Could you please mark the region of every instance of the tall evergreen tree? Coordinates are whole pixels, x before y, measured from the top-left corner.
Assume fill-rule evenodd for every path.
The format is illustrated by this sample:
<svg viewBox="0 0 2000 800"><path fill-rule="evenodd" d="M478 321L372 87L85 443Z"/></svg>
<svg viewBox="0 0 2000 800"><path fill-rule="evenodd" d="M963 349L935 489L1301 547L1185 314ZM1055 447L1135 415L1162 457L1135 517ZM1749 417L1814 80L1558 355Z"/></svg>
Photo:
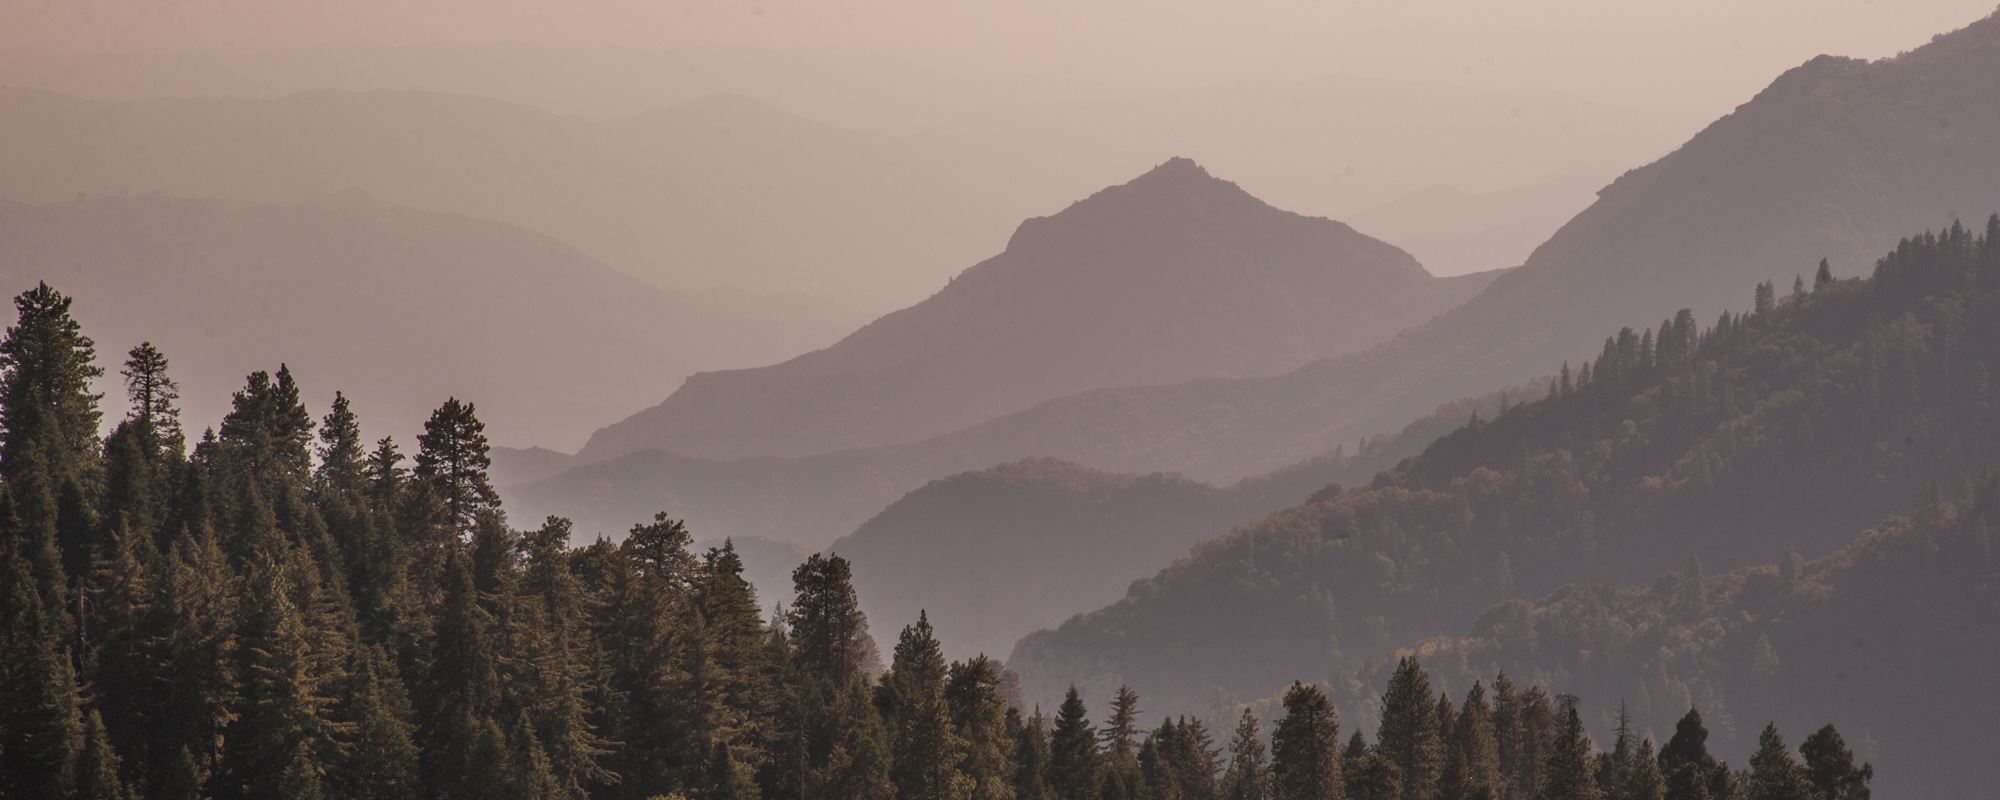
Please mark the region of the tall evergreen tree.
<svg viewBox="0 0 2000 800"><path fill-rule="evenodd" d="M1047 783L1057 800L1098 800L1101 765L1097 733L1089 722L1086 709L1075 687L1071 686L1066 693L1050 737L1050 753Z"/></svg>
<svg viewBox="0 0 2000 800"><path fill-rule="evenodd" d="M64 632L51 626L32 578L21 559L0 557L0 625L0 732L5 738L0 743L0 786L8 797L68 800L76 786L77 766L85 743L76 679L67 650L63 648Z"/></svg>
<svg viewBox="0 0 2000 800"><path fill-rule="evenodd" d="M1871 794L1868 785L1874 776L1873 765L1865 763L1856 768L1852 754L1833 725L1827 724L1807 738L1800 747L1806 773L1815 791L1825 800L1869 800Z"/></svg>
<svg viewBox="0 0 2000 800"><path fill-rule="evenodd" d="M969 800L1013 800L1015 794L1009 762L1012 741L1009 736L1007 703L999 691L1003 678L1000 666L984 655L963 662L953 662L944 693L954 730L964 742L966 755L960 770L970 782Z"/></svg>
<svg viewBox="0 0 2000 800"><path fill-rule="evenodd" d="M788 618L791 638L801 665L809 674L838 685L859 678L864 651L865 624L851 581L851 567L843 557L814 554L792 573L797 596Z"/></svg>
<svg viewBox="0 0 2000 800"><path fill-rule="evenodd" d="M1013 760L1012 786L1016 800L1052 800L1055 796L1049 782L1051 749L1042 715L1038 710L1016 733Z"/></svg>
<svg viewBox="0 0 2000 800"><path fill-rule="evenodd" d="M75 797L79 800L129 800L134 796L121 773L122 761L115 752L99 712L92 710L87 717L82 748L77 768Z"/></svg>
<svg viewBox="0 0 2000 800"><path fill-rule="evenodd" d="M1552 743L1543 772L1540 800L1600 800L1603 796L1591 769L1592 744L1584 731L1580 717L1573 702L1564 703L1560 725Z"/></svg>
<svg viewBox="0 0 2000 800"><path fill-rule="evenodd" d="M1226 800L1271 800L1271 772L1266 748L1261 738L1259 719L1246 706L1229 744L1230 761L1222 783L1222 792Z"/></svg>
<svg viewBox="0 0 2000 800"><path fill-rule="evenodd" d="M1135 756L1138 742L1139 727L1136 719L1141 712L1138 706L1139 698L1136 692L1126 685L1121 685L1114 695L1106 723L1099 733L1107 758L1114 763L1121 763Z"/></svg>
<svg viewBox="0 0 2000 800"><path fill-rule="evenodd" d="M121 372L124 379L131 408L127 419L143 425L150 434L152 441L177 453L184 447L184 435L175 403L180 397L178 383L168 375L169 362L166 356L149 342L144 342L130 350Z"/></svg>
<svg viewBox="0 0 2000 800"><path fill-rule="evenodd" d="M19 318L0 341L0 478L12 482L31 462L24 458L31 450L41 458L50 486L89 467L98 451L99 401L102 395L91 392L91 381L104 373L94 362L94 344L71 314L72 299L42 283L14 298Z"/></svg>
<svg viewBox="0 0 2000 800"><path fill-rule="evenodd" d="M1631 765L1624 776L1620 796L1621 800L1665 800L1664 779L1657 762L1652 741L1646 738L1637 748Z"/></svg>
<svg viewBox="0 0 2000 800"><path fill-rule="evenodd" d="M1822 797L1814 788L1806 772L1793 757L1775 726L1772 722L1760 733L1758 750L1750 757L1751 773L1748 788L1749 800L1817 800Z"/></svg>
<svg viewBox="0 0 2000 800"><path fill-rule="evenodd" d="M1435 697L1431 691L1428 675L1413 657L1404 657L1400 661L1384 693L1382 719L1377 735L1379 751L1398 765L1402 773L1405 800L1428 800L1435 792L1442 761Z"/></svg>
<svg viewBox="0 0 2000 800"><path fill-rule="evenodd" d="M1287 713L1279 720L1272 735L1273 800L1339 800L1344 797L1338 720L1332 704L1316 686L1294 683L1282 700Z"/></svg>
<svg viewBox="0 0 2000 800"><path fill-rule="evenodd" d="M425 424L425 432L419 435L419 452L415 460L415 476L429 484L440 499L459 532L470 532L481 514L496 507L500 500L487 475L491 460L483 423L477 418L474 403L460 403L454 396L436 410Z"/></svg>

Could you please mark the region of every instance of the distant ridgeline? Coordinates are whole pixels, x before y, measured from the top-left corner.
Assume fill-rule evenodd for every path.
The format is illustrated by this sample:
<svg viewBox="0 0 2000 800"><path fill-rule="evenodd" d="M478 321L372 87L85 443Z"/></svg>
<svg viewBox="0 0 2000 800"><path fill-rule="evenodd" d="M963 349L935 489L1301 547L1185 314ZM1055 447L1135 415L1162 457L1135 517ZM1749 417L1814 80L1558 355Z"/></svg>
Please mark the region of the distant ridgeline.
<svg viewBox="0 0 2000 800"><path fill-rule="evenodd" d="M1988 364L2000 364L2000 217L1979 236L1959 226L1909 239L1881 260L1871 278L1800 280L1789 294L1761 284L1752 311L1701 329L1687 313L1644 333L1625 330L1608 340L1598 360L1563 371L1548 397L1463 426L1358 490L1330 489L1247 528L1205 542L1153 578L1136 581L1124 600L1023 639L1009 659L1031 701L1050 702L1072 683L1094 698L1129 683L1168 709L1204 709L1216 692L1260 698L1299 678L1389 655L1427 636L1468 630L1493 603L1545 594L1570 583L1636 584L1697 558L1721 569L1830 554L1925 490L2000 462L2000 433ZM1953 563L1978 574L1965 584L1912 582L1906 594L1881 594L1856 575L1859 608L1904 610L1917 597L1964 590L1979 603L1923 647L1990 649L2000 626L1988 559ZM1601 671L1643 657L1591 638L1566 671L1534 661L1553 675L1635 700L1641 676ZM1678 713L1723 671L1687 672L1670 661L1671 680L1653 682L1655 714ZM1511 605L1488 615L1474 638L1494 636L1501 653L1530 645L1502 633L1529 630L1527 609ZM1756 616L1781 593L1754 569L1730 580L1748 587L1740 611ZM1814 629L1787 615L1767 631L1778 653L1832 646L1784 643ZM1954 700L1898 694L1910 714L1949 714ZM1687 644L1708 659L1725 646L1755 648L1764 627L1748 639ZM1505 660L1465 644L1476 673ZM1556 625L1568 603L1561 595L1533 618ZM1882 640L1858 634L1849 649L1872 654ZM1753 687L1731 678L1746 703ZM1778 657L1799 669L1816 662Z"/></svg>
<svg viewBox="0 0 2000 800"><path fill-rule="evenodd" d="M71 300L45 285L16 297L19 319L0 342L0 798L628 798L862 800L1321 800L1326 798L1641 797L1863 797L1871 767L1858 767L1830 725L1806 740L1796 760L1772 730L1745 774L1710 759L1696 715L1656 756L1623 731L1610 751L1595 753L1571 699L1497 681L1490 709L1476 688L1459 709L1433 696L1413 660L1389 681L1377 743L1340 742L1336 712L1321 689L1295 686L1265 748L1253 715L1244 713L1225 769L1202 722L1182 717L1141 736L1136 693L1122 690L1103 731L1093 728L1074 689L1051 723L1023 711L1012 676L984 656L947 664L926 617L904 628L885 670L841 557L812 556L792 574L797 595L767 621L730 545L694 553L686 527L663 517L634 527L624 542L571 547L568 521L553 517L534 531L510 529L487 478L488 444L472 404L449 399L427 422L411 467L389 438L368 449L345 396L315 425L289 369L251 375L225 418L187 449L166 356L148 343L131 349L121 371L134 411L100 438L95 346L70 315Z"/></svg>

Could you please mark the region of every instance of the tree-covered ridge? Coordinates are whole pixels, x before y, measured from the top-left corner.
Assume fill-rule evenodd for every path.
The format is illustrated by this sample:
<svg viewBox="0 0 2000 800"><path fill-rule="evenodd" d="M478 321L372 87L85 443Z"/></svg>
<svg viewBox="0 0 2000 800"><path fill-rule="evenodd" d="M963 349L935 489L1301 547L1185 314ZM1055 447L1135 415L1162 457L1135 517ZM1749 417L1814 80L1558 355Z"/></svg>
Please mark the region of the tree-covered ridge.
<svg viewBox="0 0 2000 800"><path fill-rule="evenodd" d="M132 349L122 371L134 411L99 440L94 344L69 315L70 300L44 285L17 298L19 321L0 342L0 714L0 796L12 798L680 798L684 800L1314 800L1344 797L1584 797L1609 774L1624 782L1627 762L1607 773L1566 700L1561 719L1538 689L1515 697L1503 680L1491 714L1475 694L1456 715L1411 661L1390 680L1378 745L1341 741L1335 707L1319 689L1296 684L1265 748L1255 716L1245 715L1232 738L1227 770L1203 722L1179 716L1143 731L1139 694L1122 687L1099 729L1073 687L1052 721L1024 714L1011 675L984 656L949 663L925 613L903 629L884 670L844 558L814 554L792 573L795 597L766 618L731 545L695 552L688 528L661 515L624 538L572 548L569 522L553 517L534 531L510 528L486 475L490 450L474 405L451 398L432 415L411 459L386 437L369 448L344 394L316 423L289 368L251 374L224 420L187 449L166 356L148 343ZM1577 791L1509 794L1508 777ZM1791 764L1781 744L1765 764Z"/></svg>
<svg viewBox="0 0 2000 800"><path fill-rule="evenodd" d="M1691 704L1701 708L1720 748L1743 753L1755 745L1762 720L1795 730L1828 718L1859 737L1864 756L1883 764L1883 785L1899 796L1975 796L1999 782L2000 733L1992 726L1990 704L1975 701L1990 694L1991 667L2000 657L2000 570L1991 538L2000 516L2000 470L1989 470L1975 482L1962 478L1948 495L1927 484L1912 515L1891 517L1839 551L1808 562L1787 546L1776 563L1704 577L1698 560L1641 588L1619 589L1607 585L1567 586L1538 601L1511 600L1488 609L1465 637L1430 640L1414 648L1442 683L1461 687L1497 669L1584 696L1623 699L1637 729L1662 731ZM1395 663L1386 659L1344 671L1332 681L1337 699L1359 704ZM1592 724L1614 725L1610 707L1601 707Z"/></svg>
<svg viewBox="0 0 2000 800"><path fill-rule="evenodd" d="M1960 226L1906 240L1868 278L1799 280L1788 295L1762 284L1752 310L1701 329L1687 313L1644 332L1625 330L1607 340L1601 358L1564 371L1543 399L1511 407L1491 420L1476 419L1358 490L1329 491L1250 527L1197 545L1188 557L1134 587L1121 602L1024 639L1010 658L1030 698L1045 698L1071 682L1100 697L1109 684L1131 683L1178 708L1199 708L1213 687L1257 697L1345 658L1368 658L1420 637L1464 630L1485 607L1513 596L1538 596L1568 582L1636 582L1679 565L1692 552L1721 569L1767 561L1789 540L1808 556L1831 552L1851 533L1892 512L1933 476L1977 472L2000 455L1987 365L2000 362L2000 216L1978 235Z"/></svg>

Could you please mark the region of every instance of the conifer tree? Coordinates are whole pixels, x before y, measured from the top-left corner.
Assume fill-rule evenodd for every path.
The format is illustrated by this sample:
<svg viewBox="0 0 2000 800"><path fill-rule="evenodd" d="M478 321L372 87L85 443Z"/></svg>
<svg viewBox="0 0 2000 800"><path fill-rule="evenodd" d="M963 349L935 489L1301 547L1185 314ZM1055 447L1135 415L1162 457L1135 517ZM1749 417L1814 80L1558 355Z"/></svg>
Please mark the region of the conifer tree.
<svg viewBox="0 0 2000 800"><path fill-rule="evenodd" d="M814 554L793 573L797 598L788 617L791 639L801 666L808 674L836 685L843 685L859 677L863 653L864 622L851 581L851 567L843 557Z"/></svg>
<svg viewBox="0 0 2000 800"><path fill-rule="evenodd" d="M1815 791L1825 800L1868 800L1871 794L1868 785L1874 776L1873 765L1865 763L1856 768L1851 752L1833 726L1829 723L1807 738L1800 747L1806 773Z"/></svg>
<svg viewBox="0 0 2000 800"><path fill-rule="evenodd" d="M1105 755L1112 763L1121 763L1135 756L1138 736L1137 716L1141 713L1138 706L1139 696L1128 685L1121 685L1113 696L1109 716L1099 734L1104 746Z"/></svg>
<svg viewBox="0 0 2000 800"><path fill-rule="evenodd" d="M1038 710L1016 733L1013 760L1012 786L1016 800L1052 800L1055 796L1048 781L1051 757L1051 750L1042 714Z"/></svg>
<svg viewBox="0 0 2000 800"><path fill-rule="evenodd" d="M1814 790L1806 772L1793 757L1772 722L1760 733L1758 750L1750 757L1751 773L1748 788L1749 800L1814 800L1822 796Z"/></svg>
<svg viewBox="0 0 2000 800"><path fill-rule="evenodd" d="M1377 735L1379 752L1397 764L1402 773L1404 796L1407 800L1425 800L1434 794L1442 760L1434 696L1431 692L1428 675L1412 656L1400 660L1384 693L1382 719Z"/></svg>
<svg viewBox="0 0 2000 800"><path fill-rule="evenodd" d="M1830 266L1827 259L1822 258L1819 263L1815 278L1813 285L1813 290L1817 291L1833 283L1834 279L1830 271Z"/></svg>
<svg viewBox="0 0 2000 800"><path fill-rule="evenodd" d="M1651 739L1645 739L1636 750L1631 765L1623 777L1620 800L1665 800L1664 779L1659 768Z"/></svg>
<svg viewBox="0 0 2000 800"><path fill-rule="evenodd" d="M115 752L99 712L93 710L88 714L85 725L83 744L77 768L75 797L79 800L130 800L133 795L121 774L122 761Z"/></svg>
<svg viewBox="0 0 2000 800"><path fill-rule="evenodd" d="M32 451L40 458L47 485L58 485L62 480L90 467L98 451L99 395L91 392L91 381L104 373L94 362L94 344L71 314L72 299L42 283L14 298L19 318L0 341L0 478L12 483L32 462L25 457Z"/></svg>
<svg viewBox="0 0 2000 800"><path fill-rule="evenodd" d="M1271 773L1266 748L1261 739L1259 719L1246 706L1229 744L1230 762L1222 782L1222 792L1226 800L1271 800Z"/></svg>
<svg viewBox="0 0 2000 800"><path fill-rule="evenodd" d="M1097 747L1098 737L1088 718L1086 709L1075 687L1070 686L1060 707L1050 739L1050 753L1047 780L1048 787L1058 800L1098 800L1101 757Z"/></svg>
<svg viewBox="0 0 2000 800"><path fill-rule="evenodd" d="M1439 797L1443 800L1459 800L1476 796L1483 792L1497 792L1501 785L1498 751L1491 708L1487 702L1483 685L1475 680L1458 712L1451 734L1446 765L1440 776Z"/></svg>
<svg viewBox="0 0 2000 800"><path fill-rule="evenodd" d="M131 408L127 419L142 425L148 434L147 441L177 454L184 448L184 435L175 401L179 399L179 384L168 375L169 360L149 342L143 342L131 350L121 372L124 379Z"/></svg>
<svg viewBox="0 0 2000 800"><path fill-rule="evenodd" d="M480 515L496 507L499 499L487 476L491 461L483 423L477 418L474 403L460 403L454 396L432 413L419 440L419 452L415 460L414 475L429 484L443 504L458 531L471 531Z"/></svg>
<svg viewBox="0 0 2000 800"><path fill-rule="evenodd" d="M203 772L188 748L184 746L175 750L167 763L165 773L160 781L154 797L158 800L206 800L205 778Z"/></svg>
<svg viewBox="0 0 2000 800"><path fill-rule="evenodd" d="M1339 800L1344 797L1338 720L1332 704L1316 686L1295 683L1282 699L1287 713L1277 723L1272 735L1273 800Z"/></svg>
<svg viewBox="0 0 2000 800"><path fill-rule="evenodd" d="M517 718L510 738L510 778L506 796L515 800L555 800L568 796L558 780L527 716L523 711Z"/></svg>
<svg viewBox="0 0 2000 800"><path fill-rule="evenodd" d="M891 747L891 773L899 797L911 800L950 800L970 794L970 780L959 771L965 756L966 745L955 729L944 696L947 665L926 613L921 611L918 623L904 628L895 650L891 670L880 685L878 705L886 706Z"/></svg>
<svg viewBox="0 0 2000 800"><path fill-rule="evenodd" d="M330 412L323 418L320 428L319 464L315 477L321 486L345 498L358 499L364 496L367 490L366 476L367 466L358 422L344 393L336 392Z"/></svg>
<svg viewBox="0 0 2000 800"><path fill-rule="evenodd" d="M1390 759L1379 753L1371 753L1363 757L1347 763L1344 771L1346 795L1349 800L1398 800L1404 795L1400 768Z"/></svg>
<svg viewBox="0 0 2000 800"><path fill-rule="evenodd" d="M275 378L265 371L254 372L247 378L245 388L233 395L232 410L226 415L217 431L218 439L237 473L253 481L268 494L275 494L281 487L298 483L307 475L310 462L309 445L313 427L312 418L303 406L297 384L287 366L282 365Z"/></svg>
<svg viewBox="0 0 2000 800"><path fill-rule="evenodd" d="M414 739L413 715L407 693L388 656L378 647L370 647L361 656L363 660L353 672L359 679L353 692L351 713L354 729L350 753L340 781L349 796L386 800L415 800L422 796L419 751Z"/></svg>
<svg viewBox="0 0 2000 800"><path fill-rule="evenodd" d="M84 745L77 684L68 654L62 647L63 632L51 626L33 581L21 559L0 557L0 606L0 698L0 767L0 786L7 797L67 799L76 785L77 763Z"/></svg>
<svg viewBox="0 0 2000 800"><path fill-rule="evenodd" d="M1567 703L1543 771L1540 800L1601 800L1602 794L1591 769L1591 743L1584 731L1579 715L1572 700Z"/></svg>
<svg viewBox="0 0 2000 800"><path fill-rule="evenodd" d="M956 662L951 666L944 694L954 730L964 742L966 756L960 770L970 782L970 800L1013 800L1015 794L1008 761L1012 743L1008 735L1008 710L1006 701L999 692L1003 679L999 666L984 655L962 662Z"/></svg>

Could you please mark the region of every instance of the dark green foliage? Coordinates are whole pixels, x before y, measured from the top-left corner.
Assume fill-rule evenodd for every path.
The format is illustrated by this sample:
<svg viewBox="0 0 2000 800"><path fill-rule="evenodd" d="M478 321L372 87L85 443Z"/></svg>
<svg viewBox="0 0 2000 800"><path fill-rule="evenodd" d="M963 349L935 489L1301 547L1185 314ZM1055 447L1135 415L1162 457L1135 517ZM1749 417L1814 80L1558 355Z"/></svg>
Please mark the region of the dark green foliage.
<svg viewBox="0 0 2000 800"><path fill-rule="evenodd" d="M1793 757L1774 724L1768 724L1760 735L1758 750L1750 757L1751 775L1748 787L1748 800L1814 800L1821 797L1809 780L1806 772Z"/></svg>
<svg viewBox="0 0 2000 800"><path fill-rule="evenodd" d="M1269 800L1272 795L1272 776L1266 748L1260 737L1259 719L1246 707L1229 744L1230 762L1220 785L1221 795L1225 800Z"/></svg>
<svg viewBox="0 0 2000 800"><path fill-rule="evenodd" d="M1272 735L1273 800L1341 800L1344 791L1338 720L1333 705L1318 687L1296 682L1283 698L1286 715L1279 720Z"/></svg>
<svg viewBox="0 0 2000 800"><path fill-rule="evenodd" d="M1097 745L1097 733L1091 725L1084 705L1075 687L1070 687L1058 712L1050 738L1050 757L1046 781L1051 792L1059 800L1097 800L1102 761Z"/></svg>
<svg viewBox="0 0 2000 800"><path fill-rule="evenodd" d="M1051 758L1050 747L1042 715L1038 712L1021 726L1016 735L1013 756L1014 771L1011 784L1017 800L1049 800L1055 796L1048 782Z"/></svg>
<svg viewBox="0 0 2000 800"><path fill-rule="evenodd" d="M1137 719L1140 712L1138 694L1128 686L1121 685L1112 699L1109 715L1099 733L1107 756L1114 764L1134 757L1139 733Z"/></svg>
<svg viewBox="0 0 2000 800"><path fill-rule="evenodd" d="M459 531L469 531L480 515L498 506L499 498L488 479L486 471L491 465L488 443L484 434L484 423L478 420L473 403L462 403L453 397L436 410L425 424L425 432L419 436L420 449L415 461L414 476L430 485Z"/></svg>
<svg viewBox="0 0 2000 800"><path fill-rule="evenodd" d="M1823 800L1868 800L1871 794L1868 785L1874 774L1873 766L1865 763L1856 767L1852 754L1832 724L1824 726L1806 739L1800 747L1806 773L1814 789Z"/></svg>
<svg viewBox="0 0 2000 800"><path fill-rule="evenodd" d="M1382 719L1377 735L1377 751L1395 763L1401 771L1405 800L1422 800L1434 794L1442 759L1437 711L1428 675L1413 657L1404 657L1399 663L1384 693Z"/></svg>
<svg viewBox="0 0 2000 800"><path fill-rule="evenodd" d="M1583 729L1581 719L1573 703L1567 703L1545 764L1538 798L1542 800L1599 800L1603 796L1591 769L1590 758L1592 750L1591 741Z"/></svg>

